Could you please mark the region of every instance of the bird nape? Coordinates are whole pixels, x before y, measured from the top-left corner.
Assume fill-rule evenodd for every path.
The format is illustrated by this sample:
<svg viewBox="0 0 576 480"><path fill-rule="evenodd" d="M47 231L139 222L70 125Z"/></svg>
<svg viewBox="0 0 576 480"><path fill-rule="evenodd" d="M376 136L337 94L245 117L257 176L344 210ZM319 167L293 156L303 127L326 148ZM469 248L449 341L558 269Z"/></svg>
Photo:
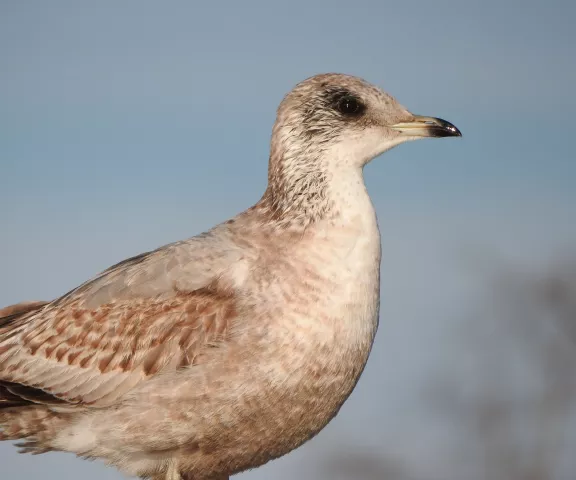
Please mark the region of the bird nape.
<svg viewBox="0 0 576 480"><path fill-rule="evenodd" d="M251 208L195 237L167 245L119 263L52 302L22 304L3 310L0 320L0 439L19 441L23 452L65 451L87 458L98 458L129 475L159 480L222 479L286 454L317 434L335 415L354 388L367 361L378 324L381 246L376 216L364 184L362 170L368 161L402 142L427 137L461 136L457 128L443 119L414 115L382 90L358 78L339 74L322 74L305 80L286 95L279 107L271 141L268 184L262 198Z"/></svg>

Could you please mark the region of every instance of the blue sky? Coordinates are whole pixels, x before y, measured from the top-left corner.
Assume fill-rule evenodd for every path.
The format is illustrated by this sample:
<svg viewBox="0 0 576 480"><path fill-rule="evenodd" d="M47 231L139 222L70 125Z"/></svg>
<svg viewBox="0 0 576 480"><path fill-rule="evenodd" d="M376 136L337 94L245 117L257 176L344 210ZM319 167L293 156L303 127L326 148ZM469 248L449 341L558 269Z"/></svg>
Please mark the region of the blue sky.
<svg viewBox="0 0 576 480"><path fill-rule="evenodd" d="M576 95L575 29L576 5L567 1L439 1L381 2L377 1L203 2L100 1L96 2L0 2L0 305L25 299L51 299L122 258L199 232L253 204L265 188L269 136L278 102L295 83L315 73L334 71L362 76L386 89L414 112L449 119L464 132L460 140L430 140L404 145L375 160L366 170L367 183L378 213L383 239L382 319L374 354L358 389L332 425L308 446L244 478L292 478L334 446L391 452L416 463L450 454L453 439L424 415L418 392L425 378L442 366L455 341L451 335L467 302L478 288L477 258L490 258L531 269L574 251L576 238L576 164L574 150ZM45 478L120 479L115 471L60 455L18 457L10 445L0 445L2 477L36 478L41 471Z"/></svg>

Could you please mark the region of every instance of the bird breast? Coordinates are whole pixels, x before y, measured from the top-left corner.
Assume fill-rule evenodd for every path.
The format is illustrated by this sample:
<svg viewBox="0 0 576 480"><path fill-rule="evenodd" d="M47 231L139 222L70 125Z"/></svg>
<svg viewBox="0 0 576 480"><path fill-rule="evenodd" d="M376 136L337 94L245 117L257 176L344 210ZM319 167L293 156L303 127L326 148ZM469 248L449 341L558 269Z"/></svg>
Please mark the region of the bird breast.
<svg viewBox="0 0 576 480"><path fill-rule="evenodd" d="M250 343L254 363L250 371L255 386L253 395L245 387L246 399L241 408L254 411L253 422L260 424L257 430L268 432L258 436L269 455L265 461L290 451L320 431L338 411L353 389L366 363L377 327L379 291L380 240L375 215L366 215L340 221L332 219L307 230L299 240L287 245L285 252L260 252L260 265L255 265L249 290L258 293L249 302L258 306L247 334L254 336ZM260 447L252 442L254 453Z"/></svg>

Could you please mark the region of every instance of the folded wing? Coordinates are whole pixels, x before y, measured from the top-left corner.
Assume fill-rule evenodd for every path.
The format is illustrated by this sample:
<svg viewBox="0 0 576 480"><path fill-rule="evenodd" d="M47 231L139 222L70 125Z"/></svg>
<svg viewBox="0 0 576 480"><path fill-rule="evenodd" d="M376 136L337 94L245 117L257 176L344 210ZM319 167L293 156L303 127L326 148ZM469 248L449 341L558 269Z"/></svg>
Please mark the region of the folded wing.
<svg viewBox="0 0 576 480"><path fill-rule="evenodd" d="M48 404L59 403L99 407L113 403L141 382L160 373L188 367L198 362L210 347L226 341L231 323L236 316L236 300L231 292L219 287L217 281L211 281L217 268L204 270L202 279L195 279L195 289L179 290L175 282L168 282L170 273L177 280L179 266L170 255L163 252L154 258L135 257L134 261L124 262L108 270L91 282L49 304L11 308L0 321L0 407L17 405L21 402ZM156 275L161 275L162 288L154 288ZM167 271L166 263L173 266Z"/></svg>

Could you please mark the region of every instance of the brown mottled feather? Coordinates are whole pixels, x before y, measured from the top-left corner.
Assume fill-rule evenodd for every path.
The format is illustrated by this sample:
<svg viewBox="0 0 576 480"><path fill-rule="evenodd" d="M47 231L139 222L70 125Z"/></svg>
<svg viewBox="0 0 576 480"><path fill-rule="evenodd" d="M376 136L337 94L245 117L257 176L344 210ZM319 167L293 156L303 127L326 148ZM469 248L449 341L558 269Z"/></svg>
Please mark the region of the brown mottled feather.
<svg viewBox="0 0 576 480"><path fill-rule="evenodd" d="M98 406L110 404L147 378L160 372L173 371L199 362L204 348L226 338L235 309L233 296L216 288L203 288L188 293L180 292L169 298L142 298L105 304L93 309L84 308L77 299L47 307L42 316L30 319L17 333L0 331L0 406L4 401L8 406L24 400L36 403L56 403L60 400L75 404Z"/></svg>

